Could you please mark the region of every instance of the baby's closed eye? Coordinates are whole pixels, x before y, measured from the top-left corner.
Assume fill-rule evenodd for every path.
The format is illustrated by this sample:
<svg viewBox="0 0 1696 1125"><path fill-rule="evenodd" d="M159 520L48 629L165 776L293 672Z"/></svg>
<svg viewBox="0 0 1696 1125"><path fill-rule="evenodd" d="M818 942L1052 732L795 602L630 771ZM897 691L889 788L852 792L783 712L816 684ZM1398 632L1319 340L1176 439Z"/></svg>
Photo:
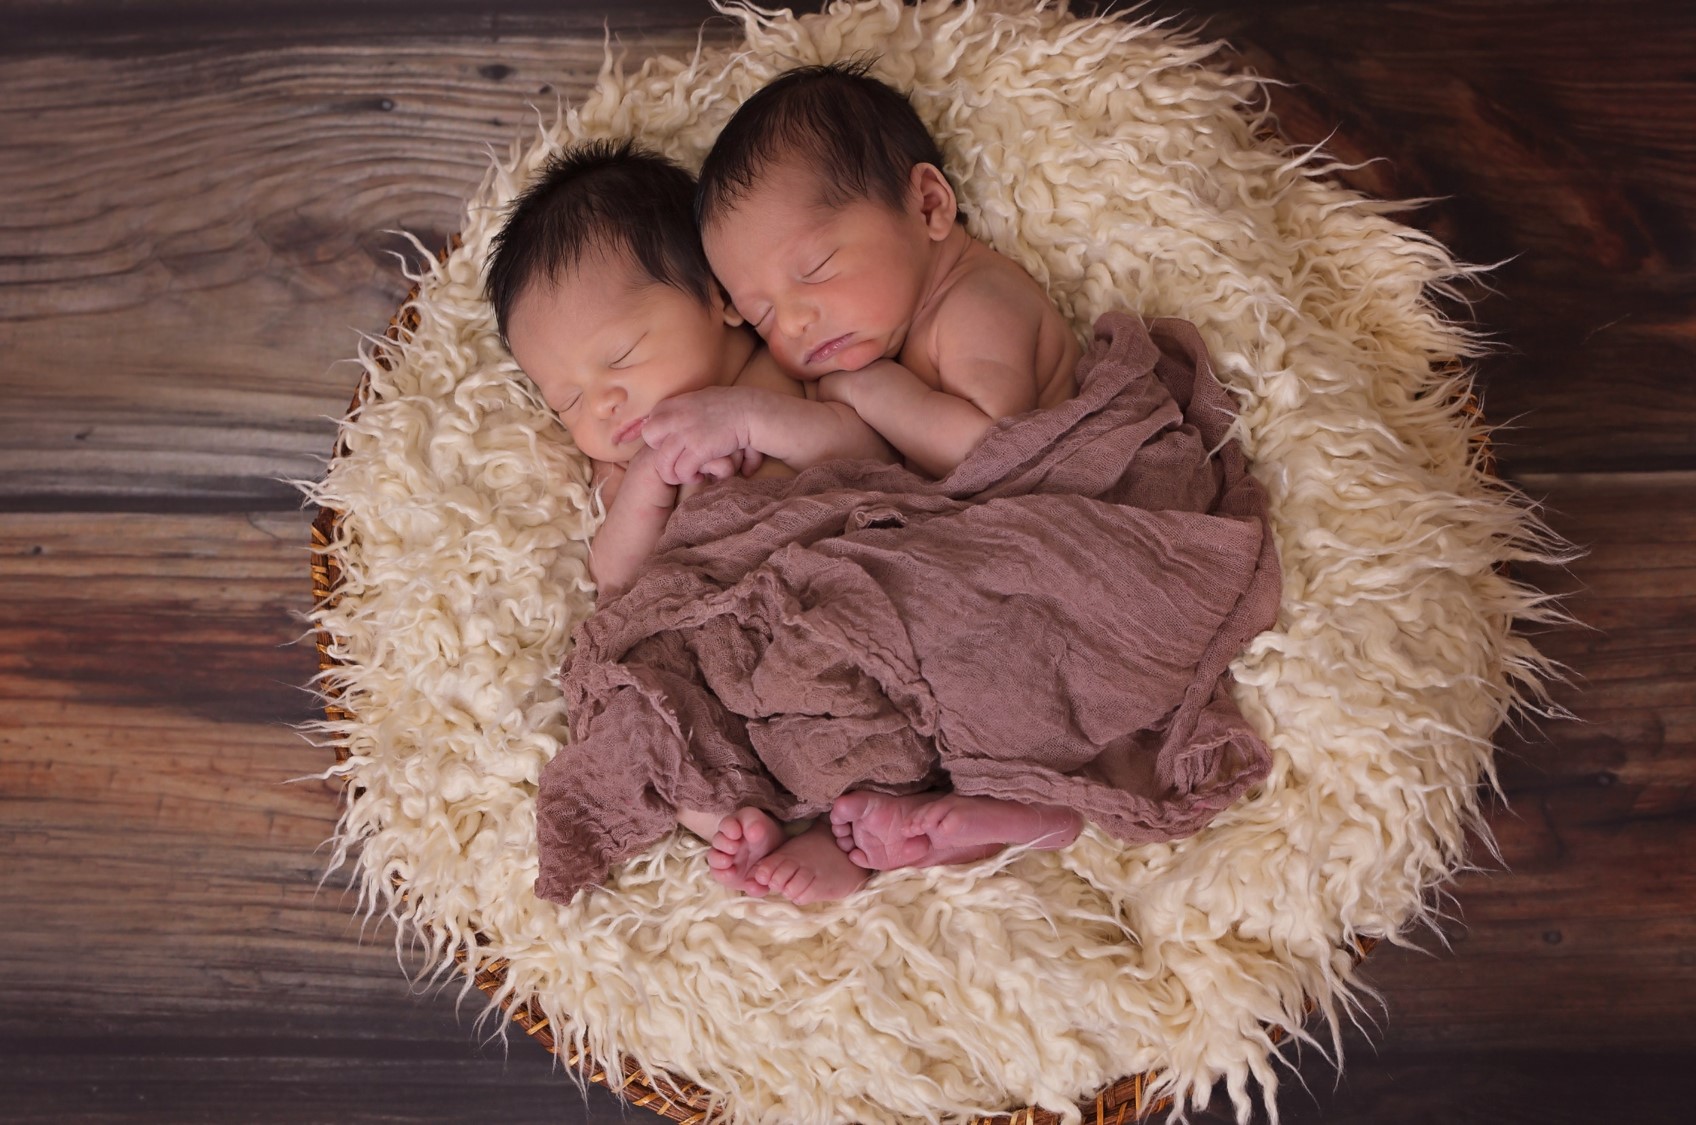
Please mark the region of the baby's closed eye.
<svg viewBox="0 0 1696 1125"><path fill-rule="evenodd" d="M637 348L646 337L646 333L635 341L616 358L609 363L609 368L616 370L628 366Z"/></svg>
<svg viewBox="0 0 1696 1125"><path fill-rule="evenodd" d="M816 265L801 275L801 279L805 282L815 282L822 279L818 277L819 274L835 255L836 251L834 250Z"/></svg>

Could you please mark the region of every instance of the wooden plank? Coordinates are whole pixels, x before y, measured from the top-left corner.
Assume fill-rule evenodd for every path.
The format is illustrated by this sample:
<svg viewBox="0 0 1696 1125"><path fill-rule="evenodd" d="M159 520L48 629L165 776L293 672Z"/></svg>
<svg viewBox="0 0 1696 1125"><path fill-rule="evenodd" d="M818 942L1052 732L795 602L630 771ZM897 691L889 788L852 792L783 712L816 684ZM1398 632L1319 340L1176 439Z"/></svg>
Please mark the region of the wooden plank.
<svg viewBox="0 0 1696 1125"><path fill-rule="evenodd" d="M317 1119L477 1119L476 1104L533 1115L546 1103L568 1116L581 1102L563 1074L519 1034L511 1058L471 1027L482 997L462 1003L407 983L419 959L398 957L384 926L362 935L342 871L321 880L339 802L331 784L309 778L332 760L285 725L316 716L313 700L300 689L317 667L299 617L309 605L303 513L199 516L11 514L0 523L0 830L0 895L9 924L0 951L0 1099L7 1120L176 1118L246 1104L241 1091L271 1091Z"/></svg>
<svg viewBox="0 0 1696 1125"><path fill-rule="evenodd" d="M1696 50L1696 10L1687 4L1650 0L1587 6L1548 0L1514 3L1448 0L1390 6L1311 3L1231 6L1216 12L1208 31L1230 37L1255 69L1297 85L1272 94L1287 133L1297 138L1330 138L1326 148L1347 161L1384 160L1345 177L1380 197L1440 197L1407 218L1430 230L1469 262L1496 264L1475 315L1503 348L1481 365L1487 417L1514 425L1499 444L1505 469L1530 472L1696 469L1696 385L1686 376L1696 361L1696 79L1688 65Z"/></svg>
<svg viewBox="0 0 1696 1125"><path fill-rule="evenodd" d="M1686 1118L1696 1091L1696 1078L1685 1055L1596 1052L1548 1053L1435 1051L1428 1053L1376 1052L1356 1036L1340 1077L1321 1064L1301 1067L1308 1088L1291 1078L1282 1087L1279 1100L1281 1125L1582 1125L1616 1122L1675 1122ZM1236 1120L1224 1098L1217 1098L1208 1111L1190 1118L1199 1125L1234 1125Z"/></svg>
<svg viewBox="0 0 1696 1125"><path fill-rule="evenodd" d="M664 35L679 28L724 22L705 0L489 0L362 0L355 4L326 3L321 0L249 0L241 5L199 0L9 0L7 37L0 44L0 54L66 53L104 57L165 53L187 44L268 45L353 38L367 44L446 37L497 40L534 37L598 39L605 32L630 42L656 31ZM825 0L803 0L782 5L798 12L819 10Z"/></svg>
<svg viewBox="0 0 1696 1125"><path fill-rule="evenodd" d="M185 497L210 498L230 510L292 507L296 495L278 478L314 476L357 373L345 363L360 331L379 331L407 286L390 254L411 252L391 230L411 230L430 248L450 238L486 165L486 145L504 146L559 97L580 97L600 64L599 17L625 10L577 4L552 17L539 4L512 5L486 17L475 5L425 4L417 35L397 7L268 3L247 18L221 5L27 4L34 51L0 55L0 101L11 108L0 136L0 192L12 203L0 225L0 384L0 507L180 508ZM1275 94L1294 138L1316 141L1340 127L1332 146L1347 156L1387 155L1394 178L1364 173L1369 188L1453 197L1415 215L1474 261L1520 256L1494 277L1503 294L1478 309L1508 350L1484 365L1491 417L1523 420L1500 443L1506 470L1691 467L1696 412L1690 235L1696 224L1696 86L1683 66L1696 22L1679 7L1646 3L1583 10L1556 3L1375 6L1209 4L1210 31L1233 36L1260 68L1303 85ZM687 4L651 3L632 10L631 59L693 45L697 15ZM83 14L114 21L105 53L73 53L59 35Z"/></svg>
<svg viewBox="0 0 1696 1125"><path fill-rule="evenodd" d="M99 1052L89 1052L86 1043L1 1042L0 1087L10 1125L60 1125L65 1121L219 1125L230 1121L376 1123L548 1122L559 1125L637 1125L660 1118L627 1108L602 1089L591 1087L586 1098L565 1080L543 1052L525 1044L480 1046L437 1005L419 1004L414 1021L441 1025L449 1038L457 1029L464 1044L442 1044L233 1037L200 1040L120 1038Z"/></svg>
<svg viewBox="0 0 1696 1125"><path fill-rule="evenodd" d="M6 1085L65 1093L88 1065L122 1088L151 1061L195 1088L184 1105L247 1081L288 1084L323 1066L311 1043L378 1060L445 1058L474 1069L469 1004L457 1023L448 997L410 997L385 930L359 940L340 874L316 891L336 802L323 783L288 781L320 770L328 759L281 724L312 715L311 701L295 689L315 667L296 615L306 607L302 514L251 515L8 514L0 526L0 694L10 702L0 726L0 898L27 923L0 946L0 1044ZM1387 1000L1381 1044L1388 1050L1696 1050L1696 836L1688 634L1696 599L1696 476L1543 478L1556 528L1594 550L1567 575L1527 575L1572 595L1572 611L1609 632L1556 631L1544 645L1584 673L1586 685L1557 693L1582 721L1548 723L1546 739L1505 740L1526 762L1503 767L1514 812L1492 817L1513 872L1467 877L1456 888L1465 928L1452 951L1432 957L1382 949L1367 964ZM208 1041L229 1041L229 1061L190 1065ZM1331 1082L1316 1056L1302 1070L1319 1089ZM418 1072L393 1063L396 1084L419 1082ZM542 1052L520 1041L510 1057Z"/></svg>

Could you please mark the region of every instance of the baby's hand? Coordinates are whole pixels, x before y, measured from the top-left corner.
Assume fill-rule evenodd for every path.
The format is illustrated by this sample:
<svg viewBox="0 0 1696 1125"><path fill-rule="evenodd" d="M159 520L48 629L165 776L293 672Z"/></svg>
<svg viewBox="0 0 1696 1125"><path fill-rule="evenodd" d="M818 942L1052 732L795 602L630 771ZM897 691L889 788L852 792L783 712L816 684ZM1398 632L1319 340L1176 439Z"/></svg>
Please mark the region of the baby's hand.
<svg viewBox="0 0 1696 1125"><path fill-rule="evenodd" d="M674 485L691 484L706 478L719 479L735 474L750 475L761 465L762 455L749 447L749 415L746 392L742 388L712 387L665 399L650 412L641 430L642 437L655 454L655 463L662 480Z"/></svg>

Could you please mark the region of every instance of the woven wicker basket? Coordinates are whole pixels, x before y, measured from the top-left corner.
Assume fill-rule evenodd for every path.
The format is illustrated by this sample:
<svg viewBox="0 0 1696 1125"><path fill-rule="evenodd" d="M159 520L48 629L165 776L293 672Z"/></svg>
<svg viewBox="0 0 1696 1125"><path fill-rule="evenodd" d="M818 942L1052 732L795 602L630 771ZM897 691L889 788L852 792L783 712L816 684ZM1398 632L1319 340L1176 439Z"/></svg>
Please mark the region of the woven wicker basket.
<svg viewBox="0 0 1696 1125"><path fill-rule="evenodd" d="M694 1123L706 1120L711 1095L699 1086L667 1076L658 1080L629 1058L622 1059L617 1069L588 1066L575 1051L561 1051L547 1019L524 1002L508 997L500 1001L518 1027L572 1067L585 1069L585 1078L618 1094L623 1100L677 1122ZM1170 1097L1148 1098L1152 1075L1137 1073L1102 1088L1091 1101L1080 1105L1086 1123L1093 1125L1120 1125L1171 1107ZM314 604L327 605L337 599L341 572L329 545L335 542L340 512L322 507L311 526L310 563ZM1028 1106L1006 1114L973 1119L968 1125L1059 1125L1056 1113ZM397 342L418 325L414 301L419 292L415 286L387 327L385 339ZM490 997L497 996L504 981L504 965L497 960L475 972L474 985ZM323 689L325 716L334 723L353 716L340 702L332 678ZM337 666L328 632L321 626L315 636L322 671ZM1494 455L1481 429L1477 436L1479 456L1490 475L1495 475ZM1377 939L1363 939L1350 951L1358 963L1377 943ZM350 415L363 403L368 385L362 380L349 406ZM1282 1041L1288 1031L1280 1026L1268 1030L1273 1043ZM374 359L386 368L388 352L379 346ZM1465 408L1476 417L1477 401L1469 396ZM346 747L337 744L338 760L346 758ZM339 439L332 456L345 452ZM405 886L396 884L396 893L405 896ZM463 965L462 950L456 956Z"/></svg>

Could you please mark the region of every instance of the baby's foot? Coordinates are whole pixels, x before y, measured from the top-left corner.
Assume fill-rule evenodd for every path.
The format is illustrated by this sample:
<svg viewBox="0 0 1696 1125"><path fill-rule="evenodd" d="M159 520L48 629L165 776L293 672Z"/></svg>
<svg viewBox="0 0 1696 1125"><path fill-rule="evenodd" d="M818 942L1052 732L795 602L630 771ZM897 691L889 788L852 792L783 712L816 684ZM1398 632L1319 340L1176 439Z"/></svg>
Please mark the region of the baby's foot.
<svg viewBox="0 0 1696 1125"><path fill-rule="evenodd" d="M1081 815L1069 809L1053 806L1034 805L987 797L946 794L918 810L910 821L909 830L925 836L940 850L970 850L988 845L1020 844L1046 850L1064 847L1075 841L1085 823Z"/></svg>
<svg viewBox="0 0 1696 1125"><path fill-rule="evenodd" d="M822 818L805 832L789 840L753 867L753 878L769 889L799 905L840 899L862 886L868 878L867 871L854 863L837 845L831 830Z"/></svg>
<svg viewBox="0 0 1696 1125"><path fill-rule="evenodd" d="M784 842L782 826L766 813L754 807L744 807L723 818L720 822L711 840L707 861L714 879L731 889L741 891L755 897L763 897L769 888L752 877L754 866Z"/></svg>
<svg viewBox="0 0 1696 1125"><path fill-rule="evenodd" d="M991 798L929 793L898 797L860 791L839 796L831 811L832 830L839 846L858 865L878 870L971 862L994 854L1007 844L1028 844L1041 848L1059 848L1071 843L1082 829L1082 817L1067 809L1027 805Z"/></svg>
<svg viewBox="0 0 1696 1125"><path fill-rule="evenodd" d="M931 850L929 840L909 833L908 826L919 810L938 799L935 793L893 796L866 791L853 791L836 798L829 816L833 836L838 846L857 866L874 870L884 870L917 865Z"/></svg>

